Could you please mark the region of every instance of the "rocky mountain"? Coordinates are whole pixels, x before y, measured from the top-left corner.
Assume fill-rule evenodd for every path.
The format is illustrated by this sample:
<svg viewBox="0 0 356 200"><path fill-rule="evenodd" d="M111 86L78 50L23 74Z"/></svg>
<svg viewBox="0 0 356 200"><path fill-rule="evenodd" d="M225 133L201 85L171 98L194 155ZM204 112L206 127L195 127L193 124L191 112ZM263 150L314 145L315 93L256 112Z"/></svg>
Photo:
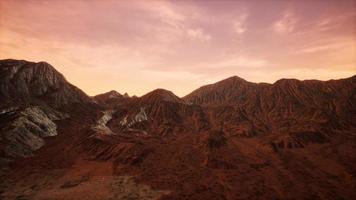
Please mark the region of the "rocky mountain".
<svg viewBox="0 0 356 200"><path fill-rule="evenodd" d="M203 111L200 106L187 104L186 102L175 95L170 91L162 89L157 89L137 98L130 98L120 102L110 108L115 111L110 122L108 125L116 134L123 133L129 134L132 133L140 133L146 135L162 135L175 133L184 130L182 129L191 130L198 130L207 127L207 122Z"/></svg>
<svg viewBox="0 0 356 200"><path fill-rule="evenodd" d="M259 84L248 82L243 79L236 76L234 76L218 82L217 83L204 86L194 91L183 98L185 101L201 105L208 105L233 104L242 103L246 101L247 97L255 96L259 89L265 85L263 84Z"/></svg>
<svg viewBox="0 0 356 200"><path fill-rule="evenodd" d="M176 96L173 92L163 89L157 89L155 90L150 92L144 95L140 98L140 101L146 103L153 104L165 102L180 103L185 103L183 100Z"/></svg>
<svg viewBox="0 0 356 200"><path fill-rule="evenodd" d="M129 100L130 98L130 96L126 93L123 95L118 92L114 90L101 94L97 95L93 97L92 97L94 101L100 105L105 107L108 108L116 106L119 104L121 104Z"/></svg>
<svg viewBox="0 0 356 200"><path fill-rule="evenodd" d="M0 61L0 100L0 199L184 199L198 200L203 199L225 200L246 199L356 199L356 167L356 76L344 79L327 81L282 79L272 84L262 83L252 83L235 76L200 88L183 98L178 97L168 90L158 89L139 97L131 97L112 91L90 98L69 83L50 64L10 60Z"/></svg>
<svg viewBox="0 0 356 200"><path fill-rule="evenodd" d="M58 134L56 122L70 117L71 114L75 114L75 109L71 108L75 103L77 107L88 105L92 105L92 101L86 94L76 87L67 82L63 75L58 72L50 65L44 62L35 63L22 60L0 60L0 128L1 132L0 139L0 161L6 162L15 158L32 156L34 151L46 144L43 138L56 136Z"/></svg>
<svg viewBox="0 0 356 200"><path fill-rule="evenodd" d="M62 106L74 103L88 103L92 101L84 92L67 82L63 75L57 71L49 64L45 62L41 62L35 63L22 60L0 60L0 100L2 105L27 102L45 102L45 103L58 108Z"/></svg>
<svg viewBox="0 0 356 200"><path fill-rule="evenodd" d="M350 133L355 131L356 122L356 76L345 79L326 81L319 81L313 80L301 81L294 79L283 79L271 84L262 83L262 84L251 83L237 77L232 77L208 86L204 86L194 91L190 94L183 98L185 101L204 106L209 113L215 126L222 126L225 132L234 135L249 137L257 135L263 135L268 138L264 142L270 142L276 150L282 148L291 148L302 147L310 143L322 143L328 141L329 136L335 135L341 131Z"/></svg>

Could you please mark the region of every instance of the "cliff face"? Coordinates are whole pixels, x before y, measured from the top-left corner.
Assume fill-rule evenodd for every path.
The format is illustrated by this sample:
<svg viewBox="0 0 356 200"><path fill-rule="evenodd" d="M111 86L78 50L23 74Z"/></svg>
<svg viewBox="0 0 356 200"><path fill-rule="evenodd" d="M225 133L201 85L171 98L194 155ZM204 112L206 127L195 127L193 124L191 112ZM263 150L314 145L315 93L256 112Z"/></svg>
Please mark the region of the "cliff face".
<svg viewBox="0 0 356 200"><path fill-rule="evenodd" d="M22 102L41 101L51 105L51 106L58 107L75 103L87 103L92 101L86 94L76 87L67 82L63 76L50 65L48 63L42 62L37 63L18 60L0 60L0 96L1 104L12 103L17 102L21 103Z"/></svg>

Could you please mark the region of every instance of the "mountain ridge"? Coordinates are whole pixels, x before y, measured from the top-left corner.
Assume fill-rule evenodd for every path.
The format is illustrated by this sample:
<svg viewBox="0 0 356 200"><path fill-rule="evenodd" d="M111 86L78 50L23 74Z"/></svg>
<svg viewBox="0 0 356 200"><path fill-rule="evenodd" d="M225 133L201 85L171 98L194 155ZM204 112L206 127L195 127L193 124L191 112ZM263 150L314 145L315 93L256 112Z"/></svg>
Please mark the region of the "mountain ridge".
<svg viewBox="0 0 356 200"><path fill-rule="evenodd" d="M0 179L4 181L0 185L0 199L24 198L29 199L49 199L55 194L57 199L95 199L99 187L107 191L106 198L118 191L137 196L148 189L137 184L149 185L153 191L166 191L160 199L211 199L224 200L247 199L355 199L356 127L356 76L340 80L320 81L313 80L305 81L282 79L272 84L248 82L236 76L197 89L187 97L179 98L173 92L163 89L156 89L140 97L131 97L112 91L93 97L88 102L86 96L71 87L54 70L48 70L46 64L29 63L40 67L39 74L33 75L32 71L16 75L16 70L4 73L4 61L0 61L0 99L8 100L9 104L2 104L0 111ZM122 178L130 176L134 185ZM11 61L9 65L19 66L18 61ZM133 187L129 191L113 188ZM16 77L11 83L11 73ZM16 95L25 96L15 100ZM32 89L39 85L41 89Z"/></svg>

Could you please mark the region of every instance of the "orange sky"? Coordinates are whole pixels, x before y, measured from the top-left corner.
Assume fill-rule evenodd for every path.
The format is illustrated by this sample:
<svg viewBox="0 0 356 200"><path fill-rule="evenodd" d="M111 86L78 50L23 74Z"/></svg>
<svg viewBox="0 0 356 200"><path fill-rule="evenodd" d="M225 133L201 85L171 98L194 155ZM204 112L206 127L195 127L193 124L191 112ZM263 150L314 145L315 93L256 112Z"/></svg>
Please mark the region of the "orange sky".
<svg viewBox="0 0 356 200"><path fill-rule="evenodd" d="M49 62L72 83L91 95L105 92L114 89L121 93L127 92L139 96L157 88L164 88L172 91L180 97L203 85L236 75L253 82L273 82L281 78L316 79L324 80L348 77L356 74L356 0L312 0L285 1L273 0L237 1L225 0L191 1L187 0L179 1L109 1L54 0L48 1L30 1L0 0L0 59L10 58Z"/></svg>

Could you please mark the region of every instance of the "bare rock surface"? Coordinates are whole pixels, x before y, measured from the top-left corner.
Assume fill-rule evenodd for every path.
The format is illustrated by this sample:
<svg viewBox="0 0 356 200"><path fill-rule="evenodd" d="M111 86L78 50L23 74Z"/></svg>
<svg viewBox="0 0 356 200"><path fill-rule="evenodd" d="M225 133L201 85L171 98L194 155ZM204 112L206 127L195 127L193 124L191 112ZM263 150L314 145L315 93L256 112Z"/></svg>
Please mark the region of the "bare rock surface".
<svg viewBox="0 0 356 200"><path fill-rule="evenodd" d="M97 120L96 125L91 128L95 131L95 134L99 134L110 135L116 134L107 126L107 124L112 118L112 116L115 112L115 110L106 110L108 111L104 111L102 116L101 116L99 120Z"/></svg>
<svg viewBox="0 0 356 200"><path fill-rule="evenodd" d="M55 111L48 111L44 112L40 107L35 106L33 107L28 107L22 110L17 110L16 116L8 121L7 125L2 127L1 141L4 141L5 147L4 152L5 156L8 156L14 158L31 156L33 152L37 150L42 147L45 143L43 138L48 137L52 137L57 135L57 126L54 121L63 119L69 116ZM2 114L2 118L10 117L11 116L6 116L9 112Z"/></svg>

